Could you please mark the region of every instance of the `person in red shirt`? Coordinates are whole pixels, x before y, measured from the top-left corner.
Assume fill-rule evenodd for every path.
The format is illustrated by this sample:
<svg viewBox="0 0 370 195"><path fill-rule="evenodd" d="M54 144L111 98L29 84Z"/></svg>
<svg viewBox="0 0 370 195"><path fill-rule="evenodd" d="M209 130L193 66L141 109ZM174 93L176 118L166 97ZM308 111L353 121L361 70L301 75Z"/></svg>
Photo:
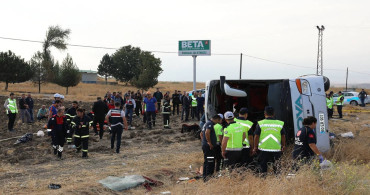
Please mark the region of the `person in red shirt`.
<svg viewBox="0 0 370 195"><path fill-rule="evenodd" d="M114 103L115 104L113 99L111 99L110 103L108 105L108 109L110 110L115 109Z"/></svg>
<svg viewBox="0 0 370 195"><path fill-rule="evenodd" d="M57 114L52 116L49 120L48 125L48 129L51 129L52 144L54 151L54 155L58 154L58 156L61 160L62 156L63 148L67 133L67 126L68 126L67 122L66 117L64 114L64 109L58 109Z"/></svg>

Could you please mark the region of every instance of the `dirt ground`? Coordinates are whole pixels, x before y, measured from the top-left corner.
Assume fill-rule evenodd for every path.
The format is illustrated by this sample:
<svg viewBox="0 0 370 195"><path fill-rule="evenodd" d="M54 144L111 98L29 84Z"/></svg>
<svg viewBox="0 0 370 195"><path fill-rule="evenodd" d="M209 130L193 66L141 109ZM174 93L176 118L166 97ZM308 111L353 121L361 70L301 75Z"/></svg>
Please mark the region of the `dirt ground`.
<svg viewBox="0 0 370 195"><path fill-rule="evenodd" d="M152 130L147 130L141 118L135 117L134 122L136 129L124 132L121 153L117 155L110 147L110 136L107 132L101 141L91 133L89 143L89 159L84 159L72 149L65 148L63 160L59 160L53 155L49 137L40 137L34 136L33 140L24 144L14 145L15 139L0 142L0 194L123 194L146 194L146 189L141 186L122 192L115 192L104 187L98 181L109 176L142 175L161 181L165 185L158 187L153 187L151 194L158 194L165 191L170 191L174 194L196 194L200 191L193 190L192 184L176 184L179 177L191 177L195 176L203 160L200 141L189 133L181 134L181 119L177 116L172 116L171 121L172 129L166 130L162 128L162 116L158 114L156 127ZM338 135L352 130L356 138L351 140L336 138L334 144L344 143L351 147L353 143L361 142L365 145L352 150L352 157L342 156L334 152L327 154L331 159L344 162L350 159L358 159L367 165L370 161L367 149L369 147L370 117L369 108L345 107L344 120L330 120L330 130ZM17 119L15 128L16 132L11 133L7 132L7 116L1 112L0 117L1 125L0 140L12 137L20 136L28 132L35 133L42 128L46 121L36 123L32 125L23 124ZM199 187L206 193L211 191L202 181L196 181L193 185ZM35 108L39 108L42 104L49 105L52 100L35 100ZM61 184L62 188L57 190L48 189L49 183ZM81 103L84 108L89 108L92 103ZM0 102L5 102L5 97L0 97ZM288 157L291 154L284 154ZM70 104L66 102L66 107ZM193 123L198 121L190 121Z"/></svg>

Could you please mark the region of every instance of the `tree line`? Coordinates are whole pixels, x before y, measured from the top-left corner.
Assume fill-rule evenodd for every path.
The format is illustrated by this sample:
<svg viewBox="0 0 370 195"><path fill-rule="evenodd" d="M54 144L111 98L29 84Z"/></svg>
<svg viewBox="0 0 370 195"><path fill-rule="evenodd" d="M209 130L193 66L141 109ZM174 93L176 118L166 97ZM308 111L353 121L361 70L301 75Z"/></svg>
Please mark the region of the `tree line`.
<svg viewBox="0 0 370 195"><path fill-rule="evenodd" d="M4 52L0 52L0 81L5 82L5 90L8 90L9 83L19 83L31 80L34 84L38 85L38 90L41 94L41 86L45 83L54 83L66 88L66 94L68 94L68 88L76 86L81 80L81 75L76 64L68 53L61 64L55 59L51 53L51 49L55 48L62 51L67 50L67 41L71 33L70 29L63 29L58 26L51 26L47 29L45 40L43 41L42 50L36 52L28 62L11 51ZM133 47L130 45L119 48L113 55L106 54L103 56L98 67L98 74L105 78L106 83L108 78L114 78L118 81L130 84L140 89L146 90L154 86L158 83L158 76L162 73L161 60L155 57L151 52L143 51L138 47Z"/></svg>

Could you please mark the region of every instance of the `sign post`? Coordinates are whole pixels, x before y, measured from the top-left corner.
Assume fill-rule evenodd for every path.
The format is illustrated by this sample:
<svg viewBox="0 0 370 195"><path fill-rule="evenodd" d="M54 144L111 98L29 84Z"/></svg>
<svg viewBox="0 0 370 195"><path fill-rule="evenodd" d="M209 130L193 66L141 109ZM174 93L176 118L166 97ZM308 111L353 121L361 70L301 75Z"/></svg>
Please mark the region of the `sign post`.
<svg viewBox="0 0 370 195"><path fill-rule="evenodd" d="M193 58L193 91L196 91L196 57L199 56L210 56L211 54L211 41L209 40L188 40L186 41L179 41L179 48L178 55L181 56L192 56Z"/></svg>

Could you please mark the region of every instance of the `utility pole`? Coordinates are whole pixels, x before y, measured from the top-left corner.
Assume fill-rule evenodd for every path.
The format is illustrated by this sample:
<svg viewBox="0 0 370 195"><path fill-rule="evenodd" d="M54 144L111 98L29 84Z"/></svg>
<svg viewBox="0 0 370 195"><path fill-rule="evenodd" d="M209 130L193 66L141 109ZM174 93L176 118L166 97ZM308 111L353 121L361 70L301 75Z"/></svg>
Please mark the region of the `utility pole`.
<svg viewBox="0 0 370 195"><path fill-rule="evenodd" d="M348 68L347 66L346 79L346 91L348 91L348 87L347 89L348 85Z"/></svg>
<svg viewBox="0 0 370 195"><path fill-rule="evenodd" d="M242 73L242 55L243 55L241 52L240 57L240 72L239 79L241 79L242 75L241 77Z"/></svg>
<svg viewBox="0 0 370 195"><path fill-rule="evenodd" d="M317 26L316 26L319 31L318 36L318 46L317 63L317 70L316 75L323 75L323 41L323 32L325 29L325 28L322 24L321 27Z"/></svg>

